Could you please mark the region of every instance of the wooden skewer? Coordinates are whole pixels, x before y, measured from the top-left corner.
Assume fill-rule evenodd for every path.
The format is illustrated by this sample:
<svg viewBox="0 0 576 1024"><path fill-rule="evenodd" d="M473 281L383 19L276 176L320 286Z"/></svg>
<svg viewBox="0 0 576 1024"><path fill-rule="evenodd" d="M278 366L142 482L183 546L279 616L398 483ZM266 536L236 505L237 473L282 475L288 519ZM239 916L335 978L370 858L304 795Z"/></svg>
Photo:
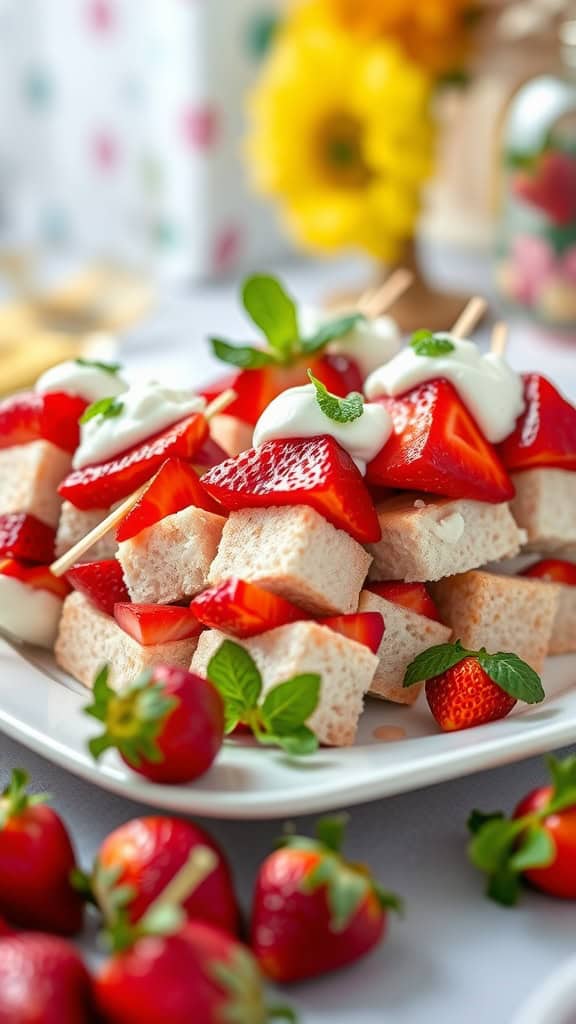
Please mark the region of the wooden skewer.
<svg viewBox="0 0 576 1024"><path fill-rule="evenodd" d="M120 505L62 556L53 562L50 568L53 575L62 576L78 561L81 556L93 546L109 532L116 527L137 502L150 485L155 475L143 484ZM215 415L223 411L236 397L236 393L231 389L227 389L215 398L206 408L204 412L204 418L208 421Z"/></svg>
<svg viewBox="0 0 576 1024"><path fill-rule="evenodd" d="M369 318L373 319L387 311L413 283L414 276L412 272L405 268L397 268L390 276L378 289L369 289L361 295L357 305L358 311L362 313Z"/></svg>
<svg viewBox="0 0 576 1024"><path fill-rule="evenodd" d="M459 339L464 338L475 328L482 318L486 310L487 306L486 300L479 296L474 296L466 305L458 317L451 330L450 333Z"/></svg>
<svg viewBox="0 0 576 1024"><path fill-rule="evenodd" d="M499 356L504 356L506 350L508 338L508 325L502 321L495 324L492 331L490 349L492 354Z"/></svg>

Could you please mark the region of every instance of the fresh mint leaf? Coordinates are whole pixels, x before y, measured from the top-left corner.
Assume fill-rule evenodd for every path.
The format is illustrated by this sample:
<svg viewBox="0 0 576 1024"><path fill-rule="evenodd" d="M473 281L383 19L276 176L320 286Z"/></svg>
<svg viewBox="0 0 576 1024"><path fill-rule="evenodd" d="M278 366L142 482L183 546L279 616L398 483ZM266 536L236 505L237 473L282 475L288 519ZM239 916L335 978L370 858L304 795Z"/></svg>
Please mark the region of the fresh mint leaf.
<svg viewBox="0 0 576 1024"><path fill-rule="evenodd" d="M454 350L455 346L450 339L440 334L436 334L426 329L421 329L413 334L410 340L410 345L417 355L423 356L436 357L448 354Z"/></svg>
<svg viewBox="0 0 576 1024"><path fill-rule="evenodd" d="M115 397L106 397L95 402L88 406L80 418L78 423L85 424L99 415L104 419L114 418L120 415L124 408L124 403Z"/></svg>
<svg viewBox="0 0 576 1024"><path fill-rule="evenodd" d="M246 345L232 345L222 339L211 337L210 342L214 355L220 360L241 369L258 369L275 363L276 361L272 355L262 349Z"/></svg>
<svg viewBox="0 0 576 1024"><path fill-rule="evenodd" d="M336 340L348 334L358 323L366 321L366 317L361 313L352 313L324 322L315 333L308 337L301 339L300 344L301 351L306 354L314 353L318 351L331 341Z"/></svg>
<svg viewBox="0 0 576 1024"><path fill-rule="evenodd" d="M316 752L319 746L319 742L317 736L311 729L303 725L289 733L277 736L276 739L277 744L287 753L292 756L307 756Z"/></svg>
<svg viewBox="0 0 576 1024"><path fill-rule="evenodd" d="M257 274L248 278L244 283L242 293L244 307L251 318L263 333L272 349L276 351L282 360L288 360L297 346L299 331L296 305L278 280L271 275Z"/></svg>
<svg viewBox="0 0 576 1024"><path fill-rule="evenodd" d="M82 367L98 369L114 376L117 375L122 368L122 364L115 362L107 362L87 359L82 357L77 357L74 362Z"/></svg>
<svg viewBox="0 0 576 1024"><path fill-rule="evenodd" d="M489 654L483 650L475 655L481 667L496 684L509 695L528 704L535 704L544 700L545 693L539 676L530 666L515 654L502 652L495 654Z"/></svg>
<svg viewBox="0 0 576 1024"><path fill-rule="evenodd" d="M466 650L458 640L454 643L446 643L434 646L422 652L408 665L404 677L403 686L408 687L435 677L448 670L473 653Z"/></svg>
<svg viewBox="0 0 576 1024"><path fill-rule="evenodd" d="M309 368L308 376L315 389L317 402L322 412L334 422L343 423L353 422L362 416L364 409L364 398L359 392L350 392L346 398L341 398L329 392L323 383L314 376Z"/></svg>
<svg viewBox="0 0 576 1024"><path fill-rule="evenodd" d="M263 720L268 730L279 737L291 735L304 724L317 707L319 701L321 682L321 677L316 674L301 674L277 685L268 692L261 706L261 712Z"/></svg>
<svg viewBox="0 0 576 1024"><path fill-rule="evenodd" d="M517 872L522 872L530 868L548 866L554 861L556 852L554 842L548 831L541 825L535 824L528 827L521 837L520 845L509 861L510 868Z"/></svg>
<svg viewBox="0 0 576 1024"><path fill-rule="evenodd" d="M262 688L262 678L257 666L249 653L244 647L229 640L225 640L209 661L207 672L207 677L218 689L224 701L227 712L227 732L231 730L245 714L256 707Z"/></svg>

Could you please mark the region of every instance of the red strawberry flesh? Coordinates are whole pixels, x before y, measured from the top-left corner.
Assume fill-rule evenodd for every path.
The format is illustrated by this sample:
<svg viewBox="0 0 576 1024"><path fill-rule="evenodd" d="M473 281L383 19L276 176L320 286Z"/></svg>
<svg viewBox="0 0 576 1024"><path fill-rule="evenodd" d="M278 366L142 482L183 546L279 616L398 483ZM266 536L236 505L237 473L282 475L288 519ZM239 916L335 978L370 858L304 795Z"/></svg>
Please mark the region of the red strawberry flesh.
<svg viewBox="0 0 576 1024"><path fill-rule="evenodd" d="M28 443L42 439L49 441L65 451L74 452L79 442L79 430L78 421L87 406L86 400L63 393L51 393L44 395L26 393L14 396L0 403L0 449Z"/></svg>
<svg viewBox="0 0 576 1024"><path fill-rule="evenodd" d="M15 512L0 515L0 558L8 556L26 562L49 564L54 558L55 530L32 515L24 512Z"/></svg>
<svg viewBox="0 0 576 1024"><path fill-rule="evenodd" d="M507 716L515 705L516 700L497 685L487 674L474 657L467 657L445 672L428 680L425 685L426 697L432 714L443 731L458 731L497 720Z"/></svg>
<svg viewBox="0 0 576 1024"><path fill-rule="evenodd" d="M297 439L267 442L258 449L250 449L212 469L203 477L202 482L210 494L230 510L254 507L309 505L336 527L345 531L361 543L374 542L380 539L381 533L375 509L362 477L349 455L328 434L308 439Z"/></svg>
<svg viewBox="0 0 576 1024"><path fill-rule="evenodd" d="M167 605L116 603L113 610L114 617L119 626L143 647L186 639L197 635L202 630L202 625L189 608Z"/></svg>
<svg viewBox="0 0 576 1024"><path fill-rule="evenodd" d="M542 580L565 585L576 586L576 564L572 562L564 560L551 558L539 561L524 570L520 575L531 578L538 578Z"/></svg>
<svg viewBox="0 0 576 1024"><path fill-rule="evenodd" d="M382 399L393 420L393 434L381 451L367 468L367 481L372 484L408 490L416 490L456 498L466 498L496 503L510 500L514 495L514 488L495 450L484 437L452 385L443 378L426 383L398 398Z"/></svg>
<svg viewBox="0 0 576 1024"><path fill-rule="evenodd" d="M196 413L108 461L72 471L59 487L60 495L80 509L107 508L126 497L151 478L169 456L192 461L207 437L208 425L203 415Z"/></svg>
<svg viewBox="0 0 576 1024"><path fill-rule="evenodd" d="M129 602L130 598L124 580L120 563L115 559L107 559L73 566L66 574L66 578L73 588L88 598L95 607L106 614L112 616L114 612L114 605L119 602Z"/></svg>
<svg viewBox="0 0 576 1024"><path fill-rule="evenodd" d="M49 566L42 565L36 566L26 565L11 557L0 561L0 574L17 579L21 582L36 589L45 590L53 594L62 600L70 593L70 588L66 581L53 575L50 570Z"/></svg>
<svg viewBox="0 0 576 1024"><path fill-rule="evenodd" d="M518 420L514 432L500 445L500 453L505 466L511 472L543 467L551 467L576 472L576 408L562 396L550 381L537 373L524 375L524 395L526 403L525 411Z"/></svg>
<svg viewBox="0 0 576 1024"><path fill-rule="evenodd" d="M307 614L285 599L269 592L255 584L236 579L229 579L204 591L192 600L190 607L199 620L207 626L241 638L250 637L286 624L308 618Z"/></svg>
<svg viewBox="0 0 576 1024"><path fill-rule="evenodd" d="M375 655L378 651L385 632L384 617L378 612L363 612L329 617L317 619L320 624L326 626L350 639L367 646Z"/></svg>
<svg viewBox="0 0 576 1024"><path fill-rule="evenodd" d="M120 542L130 539L146 528L155 524L167 516L191 506L199 507L214 514L222 514L223 510L209 495L204 489L195 470L181 459L171 458L166 460L143 495L122 521L116 533L116 539Z"/></svg>
<svg viewBox="0 0 576 1024"><path fill-rule="evenodd" d="M408 583L401 581L383 581L369 583L366 588L384 599L435 621L441 621L438 610L426 588L425 583L412 582Z"/></svg>

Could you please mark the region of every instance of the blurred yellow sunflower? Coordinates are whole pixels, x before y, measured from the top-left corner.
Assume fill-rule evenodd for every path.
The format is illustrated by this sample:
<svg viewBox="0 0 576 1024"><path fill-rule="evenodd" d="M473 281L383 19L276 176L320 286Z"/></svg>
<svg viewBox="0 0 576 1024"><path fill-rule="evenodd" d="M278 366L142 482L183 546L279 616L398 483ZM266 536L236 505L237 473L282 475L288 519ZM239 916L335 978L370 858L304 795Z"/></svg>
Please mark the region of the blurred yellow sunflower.
<svg viewBox="0 0 576 1024"><path fill-rule="evenodd" d="M434 136L430 105L433 84L430 78L404 56L395 45L383 39L356 38L327 18L289 23L277 37L249 103L251 126L248 142L248 155L256 188L278 200L288 229L301 244L325 251L355 246L386 262L396 259L412 234L419 211L421 187L431 168Z"/></svg>
<svg viewBox="0 0 576 1024"><path fill-rule="evenodd" d="M316 0L319 7L336 18L343 26L353 31L373 36L380 34L395 38L408 55L433 74L442 75L461 69L469 46L470 27L481 8L479 0ZM306 6L300 12L306 18Z"/></svg>

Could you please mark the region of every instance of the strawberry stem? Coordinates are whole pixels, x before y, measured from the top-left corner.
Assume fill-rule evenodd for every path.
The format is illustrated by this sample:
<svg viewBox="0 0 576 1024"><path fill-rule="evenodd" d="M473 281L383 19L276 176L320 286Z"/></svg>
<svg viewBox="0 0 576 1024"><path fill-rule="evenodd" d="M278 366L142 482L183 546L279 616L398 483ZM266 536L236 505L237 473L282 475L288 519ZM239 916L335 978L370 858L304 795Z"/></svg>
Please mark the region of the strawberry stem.
<svg viewBox="0 0 576 1024"><path fill-rule="evenodd" d="M28 773L20 769L14 769L9 784L4 790L0 799L0 830L4 827L10 819L21 815L30 807L49 801L50 794L27 794L27 788L30 780Z"/></svg>

